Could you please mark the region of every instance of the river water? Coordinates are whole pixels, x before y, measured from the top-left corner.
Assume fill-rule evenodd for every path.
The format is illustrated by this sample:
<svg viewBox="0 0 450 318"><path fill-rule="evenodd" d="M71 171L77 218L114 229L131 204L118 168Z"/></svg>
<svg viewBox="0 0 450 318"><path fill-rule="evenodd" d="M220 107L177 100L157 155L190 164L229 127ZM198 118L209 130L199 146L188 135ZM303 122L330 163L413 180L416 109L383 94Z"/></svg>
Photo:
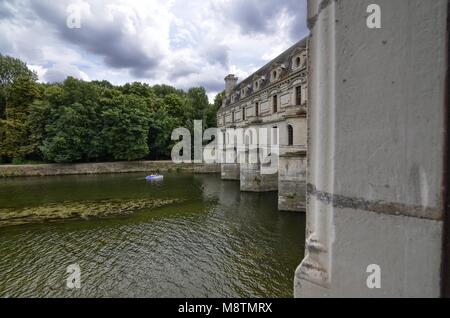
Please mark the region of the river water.
<svg viewBox="0 0 450 318"><path fill-rule="evenodd" d="M63 204L111 200L180 199L180 202L157 208L144 208L125 216L26 224L0 227L0 297L288 297L292 297L294 272L303 257L305 222L304 213L277 212L277 193L240 193L238 182L221 181L219 175L167 174L163 182L149 184L143 180L144 173L108 175L14 178L0 179L0 208L18 209L37 207L55 203ZM81 289L71 289L66 287L67 267L77 263L81 270Z"/></svg>

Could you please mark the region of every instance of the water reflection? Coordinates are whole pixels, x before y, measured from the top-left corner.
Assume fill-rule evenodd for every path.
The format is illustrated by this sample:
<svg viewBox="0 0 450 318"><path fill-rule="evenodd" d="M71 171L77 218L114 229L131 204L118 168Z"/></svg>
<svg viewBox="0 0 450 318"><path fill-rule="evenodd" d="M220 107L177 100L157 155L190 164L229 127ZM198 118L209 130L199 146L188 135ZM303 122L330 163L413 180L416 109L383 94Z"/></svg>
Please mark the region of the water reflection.
<svg viewBox="0 0 450 318"><path fill-rule="evenodd" d="M291 297L294 269L303 256L305 218L302 214L277 212L276 193L265 194L241 193L237 182L221 181L218 175L167 174L162 183L148 184L140 174L121 175L81 176L9 179L0 185L0 206L19 207L55 202L111 199L180 198L184 202L152 210L142 210L129 216L85 221L67 221L49 224L31 224L4 228L0 228L0 296L107 297ZM66 266L74 263L80 264L81 269L82 289L69 291L66 286Z"/></svg>

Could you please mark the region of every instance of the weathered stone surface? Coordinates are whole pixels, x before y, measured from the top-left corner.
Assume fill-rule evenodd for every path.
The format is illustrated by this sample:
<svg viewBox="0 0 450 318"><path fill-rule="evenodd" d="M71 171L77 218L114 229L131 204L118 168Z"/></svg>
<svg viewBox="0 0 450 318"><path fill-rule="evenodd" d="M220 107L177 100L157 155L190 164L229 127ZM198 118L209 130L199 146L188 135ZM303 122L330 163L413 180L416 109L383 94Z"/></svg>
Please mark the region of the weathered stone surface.
<svg viewBox="0 0 450 318"><path fill-rule="evenodd" d="M306 155L306 149L303 147L292 147L285 147L281 148L279 160L279 169L278 186L279 190L278 197L278 209L281 211L299 211L304 212L306 208L306 170L307 166Z"/></svg>
<svg viewBox="0 0 450 318"><path fill-rule="evenodd" d="M445 138L448 125L443 119L448 117L446 84L448 0L435 0L432 5L422 0L377 0L381 10L382 27L378 30L366 27L367 7L374 2L368 0L350 1L308 0L308 12L311 35L309 44L309 105L308 114L309 128L308 156L307 230L304 259L295 274L295 297L439 297L441 292L443 248L443 194L442 187L445 182L444 159L448 151ZM372 264L379 267L380 289L366 283L377 278L375 273L367 270Z"/></svg>
<svg viewBox="0 0 450 318"><path fill-rule="evenodd" d="M236 163L234 164L221 164L221 176L222 180L240 180L240 165Z"/></svg>
<svg viewBox="0 0 450 318"><path fill-rule="evenodd" d="M132 162L119 162L97 163L69 164L45 164L23 165L0 165L0 177L35 176L60 175L93 174L116 173L143 172L151 173L165 171L193 171L194 167L193 164L176 164L171 161L136 161Z"/></svg>
<svg viewBox="0 0 450 318"><path fill-rule="evenodd" d="M221 173L221 165L219 164L195 164L194 167L194 173L199 174L212 174Z"/></svg>
<svg viewBox="0 0 450 318"><path fill-rule="evenodd" d="M260 164L252 164L247 163L241 164L240 179L240 187L241 191L252 192L263 192L278 191L278 174L261 174Z"/></svg>

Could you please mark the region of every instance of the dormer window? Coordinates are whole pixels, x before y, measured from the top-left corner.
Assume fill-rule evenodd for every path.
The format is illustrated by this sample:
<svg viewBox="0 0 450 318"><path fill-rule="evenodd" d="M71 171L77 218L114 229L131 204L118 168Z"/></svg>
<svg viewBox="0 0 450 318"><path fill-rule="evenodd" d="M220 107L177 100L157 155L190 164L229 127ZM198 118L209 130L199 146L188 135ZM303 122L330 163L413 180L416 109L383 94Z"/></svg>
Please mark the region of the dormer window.
<svg viewBox="0 0 450 318"><path fill-rule="evenodd" d="M292 64L292 66L294 70L300 68L304 66L306 57L306 53L302 53L293 57Z"/></svg>
<svg viewBox="0 0 450 318"><path fill-rule="evenodd" d="M254 83L254 89L257 90L259 89L260 85L259 80L256 80Z"/></svg>
<svg viewBox="0 0 450 318"><path fill-rule="evenodd" d="M283 65L281 65L277 67L270 72L270 82L274 82L278 80L279 80L280 77L283 69Z"/></svg>

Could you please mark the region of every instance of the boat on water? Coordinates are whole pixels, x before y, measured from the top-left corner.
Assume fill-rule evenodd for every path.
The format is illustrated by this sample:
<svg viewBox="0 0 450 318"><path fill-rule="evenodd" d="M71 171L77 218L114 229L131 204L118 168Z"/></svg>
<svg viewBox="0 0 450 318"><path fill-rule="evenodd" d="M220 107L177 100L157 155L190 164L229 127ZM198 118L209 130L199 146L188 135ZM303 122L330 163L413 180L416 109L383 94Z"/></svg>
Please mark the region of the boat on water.
<svg viewBox="0 0 450 318"><path fill-rule="evenodd" d="M148 176L145 179L148 181L152 181L163 180L164 176L163 178L163 175L156 175L158 174L154 175L153 174Z"/></svg>

